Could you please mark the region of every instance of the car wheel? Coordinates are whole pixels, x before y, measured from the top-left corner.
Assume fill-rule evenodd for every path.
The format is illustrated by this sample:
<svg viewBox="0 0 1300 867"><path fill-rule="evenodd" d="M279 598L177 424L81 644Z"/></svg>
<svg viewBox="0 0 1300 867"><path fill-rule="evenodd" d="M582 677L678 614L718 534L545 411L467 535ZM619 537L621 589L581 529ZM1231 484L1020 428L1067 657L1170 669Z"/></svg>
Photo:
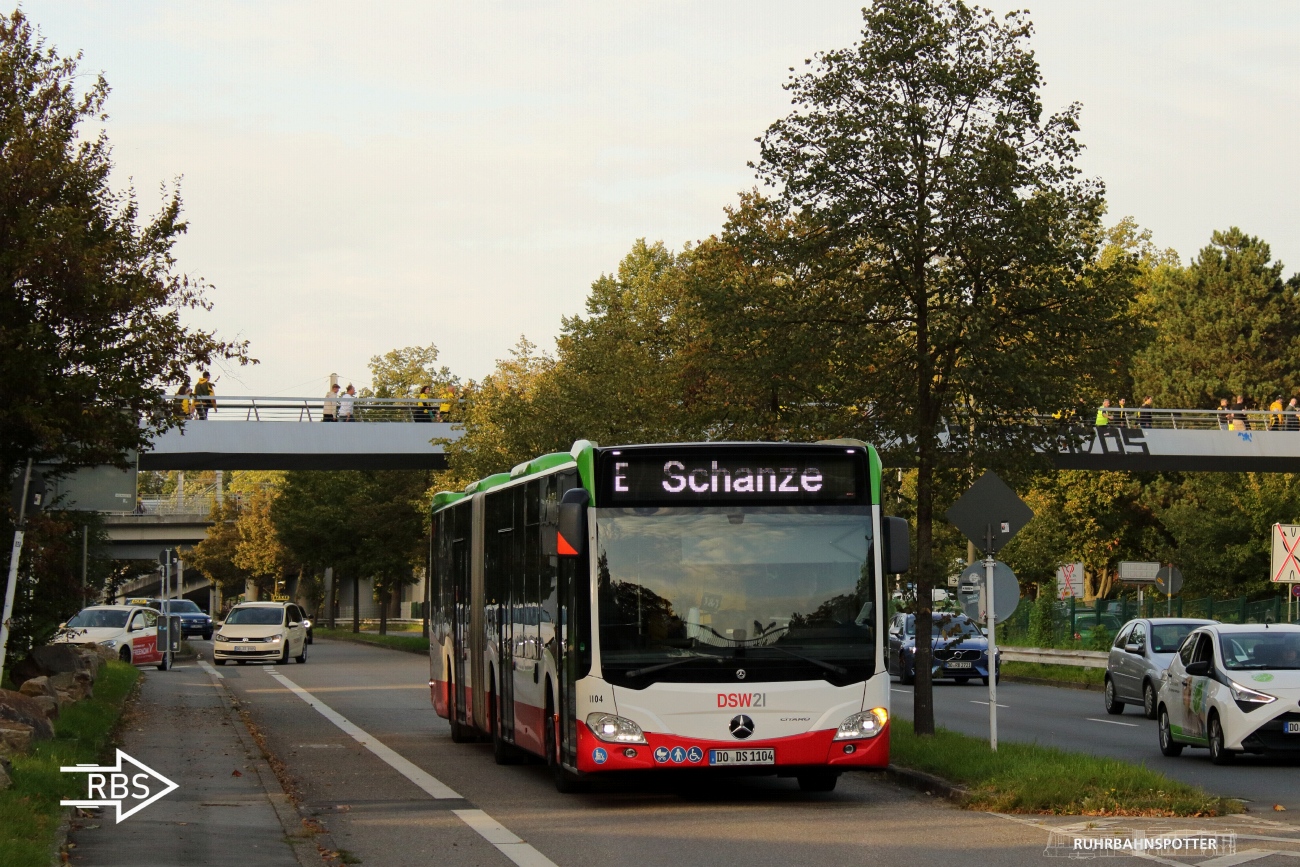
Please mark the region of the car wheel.
<svg viewBox="0 0 1300 867"><path fill-rule="evenodd" d="M1143 697L1144 714L1147 719L1156 719L1156 691L1154 686L1149 680L1144 684Z"/></svg>
<svg viewBox="0 0 1300 867"><path fill-rule="evenodd" d="M286 638L278 663L282 665L287 665L290 657L290 651L289 642Z"/></svg>
<svg viewBox="0 0 1300 867"><path fill-rule="evenodd" d="M839 774L827 771L813 771L799 774L796 777L801 791L808 792L829 792L834 790L838 780Z"/></svg>
<svg viewBox="0 0 1300 867"><path fill-rule="evenodd" d="M1158 710L1158 734L1160 750L1165 757L1176 757L1182 754L1185 745L1173 741L1167 708L1160 706Z"/></svg>
<svg viewBox="0 0 1300 867"><path fill-rule="evenodd" d="M900 683L903 685L912 685L915 681L915 670L909 671L900 660Z"/></svg>
<svg viewBox="0 0 1300 867"><path fill-rule="evenodd" d="M1226 743L1220 720L1217 713L1212 712L1208 720L1208 736L1211 761L1217 765L1231 764L1236 756L1236 752L1226 749Z"/></svg>
<svg viewBox="0 0 1300 867"><path fill-rule="evenodd" d="M168 654L164 652L162 659L157 665L157 670L162 671L167 671L169 668L170 659Z"/></svg>
<svg viewBox="0 0 1300 867"><path fill-rule="evenodd" d="M295 657L295 662L299 664L305 664L307 660L306 640L304 642L300 654Z"/></svg>
<svg viewBox="0 0 1300 867"><path fill-rule="evenodd" d="M132 655L130 647L123 647L119 653L119 658L123 663L132 664Z"/></svg>
<svg viewBox="0 0 1300 867"><path fill-rule="evenodd" d="M1105 708L1108 714L1115 715L1122 714L1125 706L1123 702L1118 699L1114 682L1112 678L1106 676L1104 688L1104 694Z"/></svg>

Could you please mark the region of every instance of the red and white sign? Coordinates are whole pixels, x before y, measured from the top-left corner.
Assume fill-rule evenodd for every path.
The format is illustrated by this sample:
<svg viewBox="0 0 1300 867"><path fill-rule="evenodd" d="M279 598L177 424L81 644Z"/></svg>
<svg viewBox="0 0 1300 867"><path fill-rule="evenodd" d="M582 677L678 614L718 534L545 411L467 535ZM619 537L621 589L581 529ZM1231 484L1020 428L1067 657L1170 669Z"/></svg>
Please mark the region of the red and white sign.
<svg viewBox="0 0 1300 867"><path fill-rule="evenodd" d="M1070 598L1083 598L1085 594L1084 583L1084 563L1069 563L1059 566L1056 574L1058 599L1062 600Z"/></svg>
<svg viewBox="0 0 1300 867"><path fill-rule="evenodd" d="M1300 583L1300 525L1274 524L1272 536L1272 552L1270 572L1272 582L1281 583Z"/></svg>

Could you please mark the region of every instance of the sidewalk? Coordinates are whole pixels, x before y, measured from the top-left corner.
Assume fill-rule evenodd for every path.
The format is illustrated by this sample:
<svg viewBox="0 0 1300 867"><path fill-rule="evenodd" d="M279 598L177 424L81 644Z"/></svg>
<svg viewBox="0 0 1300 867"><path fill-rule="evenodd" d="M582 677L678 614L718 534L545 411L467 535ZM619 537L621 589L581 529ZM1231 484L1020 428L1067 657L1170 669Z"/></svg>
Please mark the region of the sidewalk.
<svg viewBox="0 0 1300 867"><path fill-rule="evenodd" d="M298 825L298 815L230 704L226 693L203 668L191 661L164 672L145 670L140 698L122 723L120 746L124 751L180 785L177 790L116 825L112 808L92 818L73 818L69 864L91 867L138 867L143 864L226 864L241 867L300 867L276 807L291 825Z"/></svg>

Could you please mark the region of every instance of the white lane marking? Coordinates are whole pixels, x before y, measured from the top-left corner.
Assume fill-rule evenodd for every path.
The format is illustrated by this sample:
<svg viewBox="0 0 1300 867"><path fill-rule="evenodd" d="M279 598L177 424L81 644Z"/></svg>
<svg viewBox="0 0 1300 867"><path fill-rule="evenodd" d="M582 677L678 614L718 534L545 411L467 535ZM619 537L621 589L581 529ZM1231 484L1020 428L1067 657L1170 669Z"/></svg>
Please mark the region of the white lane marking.
<svg viewBox="0 0 1300 867"><path fill-rule="evenodd" d="M373 737L288 678L267 668L269 675L303 700L355 740L432 797L436 799L462 799L461 795ZM557 867L554 863L481 810L470 809L452 811L465 823L519 867Z"/></svg>
<svg viewBox="0 0 1300 867"><path fill-rule="evenodd" d="M990 703L986 701L975 700L970 700L970 702L986 706ZM996 707L1003 708L1009 708L1010 706L998 703Z"/></svg>
<svg viewBox="0 0 1300 867"><path fill-rule="evenodd" d="M896 692L904 694L912 694L911 690L900 689L891 687L891 692Z"/></svg>
<svg viewBox="0 0 1300 867"><path fill-rule="evenodd" d="M1295 857L1300 857L1300 853L1279 852L1271 850L1257 849L1252 848L1229 855L1225 855L1200 862L1196 867L1230 867L1267 857L1275 855L1289 855Z"/></svg>
<svg viewBox="0 0 1300 867"><path fill-rule="evenodd" d="M1088 721L1091 721L1108 724L1130 727L1139 727L1139 725L1120 721L1097 718L1084 718Z"/></svg>
<svg viewBox="0 0 1300 867"><path fill-rule="evenodd" d="M224 679L224 675L205 660L201 658L198 661L199 667L205 670L210 675L218 679Z"/></svg>

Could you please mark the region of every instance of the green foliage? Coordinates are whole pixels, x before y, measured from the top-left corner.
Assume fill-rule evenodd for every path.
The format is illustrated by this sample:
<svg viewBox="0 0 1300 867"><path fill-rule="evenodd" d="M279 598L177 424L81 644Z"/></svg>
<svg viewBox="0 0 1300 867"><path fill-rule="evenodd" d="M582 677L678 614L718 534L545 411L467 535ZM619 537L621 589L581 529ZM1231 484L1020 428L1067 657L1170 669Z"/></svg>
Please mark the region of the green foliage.
<svg viewBox="0 0 1300 867"><path fill-rule="evenodd" d="M15 468L29 456L73 464L124 463L128 450L142 450L158 431L177 422L161 398L161 385L186 381L188 368L221 357L247 361L245 344L222 341L209 332L182 325L182 311L208 308L203 284L177 272L173 253L176 240L185 232L179 191L166 192L158 215L144 220L133 192L117 192L110 187L111 153L106 133L86 130L103 124L108 87L103 77L78 74L76 57L62 57L44 43L20 10L0 20L0 257L0 378L6 385L6 398L0 405L0 479L11 479Z"/></svg>
<svg viewBox="0 0 1300 867"><path fill-rule="evenodd" d="M382 355L372 356L369 363L372 379L371 387L361 391L362 395L383 398L409 397L426 385L432 386L436 395L442 386L459 384L459 380L447 367L436 364L439 354L437 347L432 343L425 347L417 346L394 349Z"/></svg>
<svg viewBox="0 0 1300 867"><path fill-rule="evenodd" d="M918 738L910 722L896 717L891 722L891 760L897 765L930 773L969 789L970 795L963 801L965 808L995 812L1135 816L1214 816L1242 812L1240 802L1212 796L1200 789L1169 778L1145 766L1037 745L1002 741L993 753L985 741L939 728L932 736Z"/></svg>
<svg viewBox="0 0 1300 867"><path fill-rule="evenodd" d="M364 632L354 633L348 630L314 627L315 634L319 637L385 647L391 649L426 655L429 651L429 640L418 635L384 635Z"/></svg>
<svg viewBox="0 0 1300 867"><path fill-rule="evenodd" d="M46 867L55 848L55 837L64 808L59 805L60 799L78 797L76 787L84 783L83 779L59 772L61 767L82 763L98 764L107 758L111 735L121 712L123 703L141 674L133 665L114 661L105 664L95 685L95 697L75 704L64 710L55 724L55 739L37 742L30 754L13 756L13 787L0 793L0 862L8 867Z"/></svg>
<svg viewBox="0 0 1300 867"><path fill-rule="evenodd" d="M1054 647L1057 642L1060 607L1056 597L1054 584L1039 584L1038 594L1030 614L1028 635L1030 646L1045 648Z"/></svg>
<svg viewBox="0 0 1300 867"><path fill-rule="evenodd" d="M1141 308L1152 327L1153 341L1135 356L1134 377L1138 393L1153 395L1160 406L1216 408L1219 398L1243 394L1266 406L1274 395L1292 395L1300 384L1300 274L1283 283L1283 263L1271 261L1269 244L1234 227L1213 233L1210 243L1186 269L1168 265L1157 268Z"/></svg>

